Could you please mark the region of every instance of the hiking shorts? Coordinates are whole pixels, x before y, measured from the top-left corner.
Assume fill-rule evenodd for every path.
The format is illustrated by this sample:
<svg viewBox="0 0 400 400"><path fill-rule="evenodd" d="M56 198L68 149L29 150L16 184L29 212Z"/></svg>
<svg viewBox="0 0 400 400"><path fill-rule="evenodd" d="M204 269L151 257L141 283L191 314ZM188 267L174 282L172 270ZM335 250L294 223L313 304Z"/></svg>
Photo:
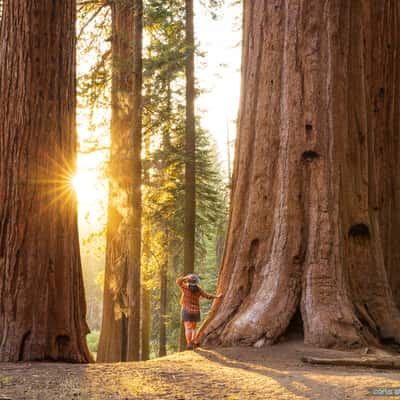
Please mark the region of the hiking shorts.
<svg viewBox="0 0 400 400"><path fill-rule="evenodd" d="M184 309L182 309L181 313L181 317L182 321L192 321L199 322L200 320L200 313L190 313Z"/></svg>

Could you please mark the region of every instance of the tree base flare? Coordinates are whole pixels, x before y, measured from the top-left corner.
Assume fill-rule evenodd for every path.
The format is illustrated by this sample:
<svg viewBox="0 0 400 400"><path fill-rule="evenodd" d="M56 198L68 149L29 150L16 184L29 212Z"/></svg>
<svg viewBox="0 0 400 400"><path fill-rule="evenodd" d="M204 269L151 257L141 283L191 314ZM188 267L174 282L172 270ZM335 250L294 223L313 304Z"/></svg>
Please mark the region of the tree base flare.
<svg viewBox="0 0 400 400"><path fill-rule="evenodd" d="M242 86L229 224L217 291L225 294L222 301L214 305L198 335L200 344L261 346L264 340L273 343L293 328L292 321L299 309L305 343L327 348L356 348L371 344L400 345L399 272L400 247L395 241L400 234L400 177L396 172L400 166L400 143L398 139L400 84L399 75L400 53L393 51L398 42L400 2L395 0L384 2L365 1L329 2L306 0L287 2L253 0L244 3Z"/></svg>

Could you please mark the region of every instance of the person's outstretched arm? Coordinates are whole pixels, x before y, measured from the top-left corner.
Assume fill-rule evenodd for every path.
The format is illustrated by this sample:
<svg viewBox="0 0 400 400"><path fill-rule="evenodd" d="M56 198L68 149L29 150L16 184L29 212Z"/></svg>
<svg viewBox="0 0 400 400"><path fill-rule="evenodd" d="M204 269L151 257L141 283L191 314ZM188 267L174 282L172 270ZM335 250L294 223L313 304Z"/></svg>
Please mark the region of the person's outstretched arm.
<svg viewBox="0 0 400 400"><path fill-rule="evenodd" d="M199 286L200 291L200 295L205 298L210 300L220 298L222 297L222 294L214 295L208 293L201 288Z"/></svg>

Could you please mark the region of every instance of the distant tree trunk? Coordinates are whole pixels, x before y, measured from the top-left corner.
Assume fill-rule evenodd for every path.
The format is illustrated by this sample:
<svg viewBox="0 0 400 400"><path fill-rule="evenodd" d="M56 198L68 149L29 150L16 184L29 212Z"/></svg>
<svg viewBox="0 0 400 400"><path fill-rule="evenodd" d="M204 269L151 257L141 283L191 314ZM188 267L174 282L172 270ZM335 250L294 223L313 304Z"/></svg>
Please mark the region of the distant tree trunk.
<svg viewBox="0 0 400 400"><path fill-rule="evenodd" d="M194 258L195 214L195 135L195 116L194 112L195 92L194 59L194 27L193 0L186 0L186 44L187 48L186 65L186 125L185 129L186 147L185 174L185 223L184 246L184 273L187 274L194 271Z"/></svg>
<svg viewBox="0 0 400 400"><path fill-rule="evenodd" d="M142 293L141 331L141 360L148 360L150 356L151 317L151 294L148 286L148 282L150 279L149 267L151 255L150 249L151 233L151 220L145 213L143 216L143 236L142 259L142 283L141 287ZM145 146L145 159L147 160L150 153L150 135L146 135L144 140ZM143 172L144 179L143 184L148 187L150 184L150 174L149 168L145 168ZM144 204L146 200L144 199Z"/></svg>
<svg viewBox="0 0 400 400"><path fill-rule="evenodd" d="M141 257L141 231L142 197L141 189L142 181L142 165L141 161L142 141L142 54L143 28L143 0L133 0L134 21L133 40L133 110L131 121L130 135L132 166L130 172L132 175L132 184L128 199L133 212L129 220L130 232L128 243L129 247L128 268L129 279L128 284L129 313L128 330L128 348L127 361L135 361L140 359L140 336L141 286L140 282L141 278L141 269L140 265Z"/></svg>
<svg viewBox="0 0 400 400"><path fill-rule="evenodd" d="M141 303L142 310L141 311L141 360L144 361L150 359L150 347L151 325L151 294L148 285L150 278L149 268L147 264L150 262L151 255L150 251L151 229L151 223L150 218L146 218L144 214L143 223L143 236L142 259L142 283L141 288L142 292ZM149 186L149 173L148 168L144 171L144 184ZM150 144L150 140L145 139L146 154L148 154Z"/></svg>
<svg viewBox="0 0 400 400"><path fill-rule="evenodd" d="M142 285L142 309L141 320L142 318L141 327L141 360L144 361L148 360L150 357L150 346L151 324L151 304L150 291L146 285Z"/></svg>
<svg viewBox="0 0 400 400"><path fill-rule="evenodd" d="M38 0L31 2L20 0L5 0L0 35L0 282L0 361L59 360L78 362L87 362L92 360L84 338L88 332L78 235L76 198L70 180L75 172L77 138L75 126L75 0L56 2L49 0Z"/></svg>
<svg viewBox="0 0 400 400"><path fill-rule="evenodd" d="M167 355L167 337L166 333L167 315L168 311L167 307L168 303L168 280L169 258L169 240L168 229L166 229L165 236L165 246L164 244L165 252L164 261L161 266L160 271L160 311L159 334L159 356L161 357Z"/></svg>
<svg viewBox="0 0 400 400"><path fill-rule="evenodd" d="M184 240L184 275L194 272L195 252L195 215L196 217L195 184L196 180L195 175L195 152L196 142L195 119L195 82L194 59L194 50L195 46L194 37L194 17L193 0L185 0L185 19L186 25L185 29L186 53L186 65L185 69L186 79L186 115L185 138L186 139L185 150L186 155L185 160L185 185ZM183 329L181 326L180 345L182 350L186 346Z"/></svg>
<svg viewBox="0 0 400 400"><path fill-rule="evenodd" d="M393 299L386 269L398 280L399 247L397 243L400 216L399 145L400 68L399 39L400 4L397 0L377 1L369 0L337 1L301 0L296 2L245 0L244 5L244 34L241 100L229 228L218 289L225 294L223 300L215 304L199 335L201 343L260 345L276 341L287 329L296 312L300 308L304 329L305 342L323 347L338 346L352 347L379 340L400 342L400 313Z"/></svg>
<svg viewBox="0 0 400 400"><path fill-rule="evenodd" d="M97 360L101 362L112 362L139 359L140 335L140 256L141 234L141 163L140 159L141 145L141 58L137 58L141 52L141 1L133 0L128 2L124 0L116 0L111 4L112 12L112 57L112 106L111 129L110 180L105 275L102 325Z"/></svg>
<svg viewBox="0 0 400 400"><path fill-rule="evenodd" d="M159 356L162 357L167 355L167 325L168 303L168 273L170 266L170 232L169 228L172 223L171 216L174 211L170 209L168 209L163 217L161 229L162 229L163 257L160 269L160 311L159 334ZM164 127L162 139L163 158L161 163L163 184L165 188L171 181L170 171L171 163L170 157L172 149L170 132L171 128L171 124L168 122ZM166 95L166 115L171 116L172 110L172 103L171 76L169 71L164 82Z"/></svg>
<svg viewBox="0 0 400 400"><path fill-rule="evenodd" d="M151 143L152 133L151 128L146 130L146 126L151 125L151 116L150 113L143 115L143 124L145 127L143 136L144 152L143 175L143 186L146 188L143 194L143 206L150 205L144 208L142 219L143 238L142 255L142 301L141 324L141 360L145 361L150 358L150 346L152 317L151 312L151 292L148 283L151 278L151 261L152 257L151 248L152 226L151 209L152 204L151 200L147 198L152 189L152 183L150 171L151 166L150 162L151 158ZM146 80L144 84L145 97L146 101L150 103L151 93L151 86ZM146 58L151 60L152 56L150 49L147 48Z"/></svg>
<svg viewBox="0 0 400 400"><path fill-rule="evenodd" d="M164 263L161 267L160 274L160 326L159 341L160 339L159 356L161 357L167 355L166 346L167 341L166 332L166 327L167 305L167 283L168 281L167 276L168 264Z"/></svg>

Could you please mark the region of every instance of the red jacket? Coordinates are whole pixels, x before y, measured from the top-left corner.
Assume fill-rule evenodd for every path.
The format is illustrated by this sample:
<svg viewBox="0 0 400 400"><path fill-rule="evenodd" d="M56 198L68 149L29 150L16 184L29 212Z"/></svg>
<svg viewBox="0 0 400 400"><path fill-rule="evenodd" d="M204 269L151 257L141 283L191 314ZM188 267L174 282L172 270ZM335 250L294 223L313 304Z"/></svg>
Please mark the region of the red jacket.
<svg viewBox="0 0 400 400"><path fill-rule="evenodd" d="M207 299L215 299L216 296L209 294L199 287L198 286L199 290L195 292L191 292L187 285L184 281L185 278L181 277L176 280L176 282L181 289L182 293L180 301L181 306L189 313L196 314L200 313L200 307L199 300L201 296Z"/></svg>

